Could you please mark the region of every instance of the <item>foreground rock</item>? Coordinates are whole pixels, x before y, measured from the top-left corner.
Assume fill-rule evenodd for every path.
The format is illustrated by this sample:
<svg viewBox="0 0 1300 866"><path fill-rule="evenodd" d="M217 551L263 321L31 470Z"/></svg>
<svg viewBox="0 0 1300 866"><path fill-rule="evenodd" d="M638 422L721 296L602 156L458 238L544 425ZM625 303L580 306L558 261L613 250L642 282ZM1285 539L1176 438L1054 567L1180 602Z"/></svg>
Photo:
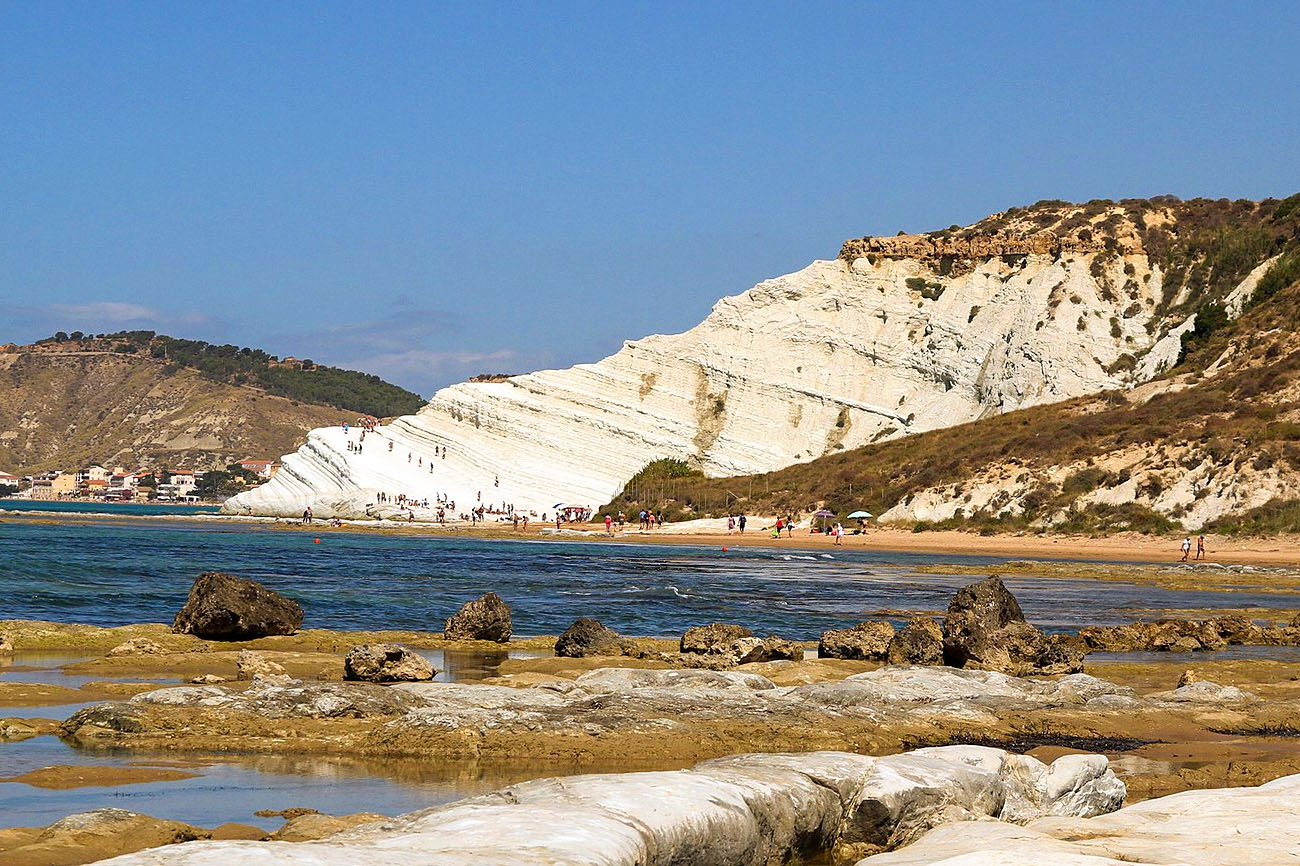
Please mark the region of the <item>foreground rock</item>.
<svg viewBox="0 0 1300 866"><path fill-rule="evenodd" d="M494 592L488 592L482 596L463 605L456 614L446 620L443 637L447 640L483 640L503 643L509 641L512 631L512 623L510 607Z"/></svg>
<svg viewBox="0 0 1300 866"><path fill-rule="evenodd" d="M1259 786L1188 791L1131 805L1111 814L1085 818L1042 818L1022 827L989 822L950 824L929 832L905 849L866 858L858 866L1008 866L1014 864L1059 864L1063 866L1123 866L1127 864L1183 864L1193 866L1291 866L1300 857L1300 775L1291 775Z"/></svg>
<svg viewBox="0 0 1300 866"><path fill-rule="evenodd" d="M577 620L558 637L555 647L555 656L571 658L581 658L595 656L620 656L633 654L636 650L635 643L623 637L597 620L585 617Z"/></svg>
<svg viewBox="0 0 1300 866"><path fill-rule="evenodd" d="M169 844L210 838L211 832L185 823L160 819L119 809L101 809L68 816L44 828L18 828L0 831L0 866L67 866Z"/></svg>
<svg viewBox="0 0 1300 866"><path fill-rule="evenodd" d="M1044 816L1091 816L1118 808L1125 790L1101 756L1067 756L1048 766L1034 759L981 747L950 747L879 758L837 752L741 755L707 762L685 771L596 775L537 780L342 834L322 843L276 846L263 843L202 843L157 850L118 860L117 864L200 864L268 861L319 866L399 866L489 863L505 866L546 863L639 866L646 863L757 866L837 848L844 852L880 850L904 844L932 827L952 820L984 818L1023 822Z"/></svg>
<svg viewBox="0 0 1300 866"><path fill-rule="evenodd" d="M345 680L377 683L429 681L435 677L436 671L429 661L412 650L397 644L379 643L358 646L349 651L345 659Z"/></svg>
<svg viewBox="0 0 1300 866"><path fill-rule="evenodd" d="M267 636L293 634L302 624L303 610L299 604L257 582L220 572L205 572L197 578L191 589L186 603L176 617L172 628L175 633L192 634L204 639L236 641L249 640Z"/></svg>
<svg viewBox="0 0 1300 866"><path fill-rule="evenodd" d="M818 657L823 658L870 660L882 660L887 657L888 647L894 636L895 631L891 623L880 621L865 621L850 629L838 630L829 630L821 635L818 648Z"/></svg>

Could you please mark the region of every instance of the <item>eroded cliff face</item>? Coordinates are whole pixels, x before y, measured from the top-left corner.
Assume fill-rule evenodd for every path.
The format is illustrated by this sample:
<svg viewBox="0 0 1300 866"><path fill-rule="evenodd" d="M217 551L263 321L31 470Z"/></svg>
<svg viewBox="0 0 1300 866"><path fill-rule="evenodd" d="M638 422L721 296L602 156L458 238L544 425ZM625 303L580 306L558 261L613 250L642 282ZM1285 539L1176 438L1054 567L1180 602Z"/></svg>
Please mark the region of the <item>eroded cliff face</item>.
<svg viewBox="0 0 1300 866"><path fill-rule="evenodd" d="M379 491L421 500L448 496L462 513L480 501L551 512L557 502L600 506L646 463L661 458L681 459L715 477L765 472L861 445L1149 380L1176 363L1200 288L1225 274L1190 243L1194 232L1213 231L1212 219L1256 219L1269 203L1180 203L1132 202L1037 206L995 215L972 226L928 234L862 238L846 242L840 255L719 301L703 323L680 335L646 337L593 364L441 389L425 408L374 433L357 454L340 428L316 430L271 484L231 501L230 510L292 515L311 505L318 514L362 515ZM1234 315L1258 278L1259 267L1225 303Z"/></svg>
<svg viewBox="0 0 1300 866"><path fill-rule="evenodd" d="M1122 213L1103 211L1066 229L996 217L997 229L848 241L841 255L719 301L703 323L680 335L647 337L594 364L537 372L496 382L463 383L439 391L425 408L371 434L357 454L340 427L315 430L269 485L231 500L230 511L294 515L310 504L318 515L364 515L379 491L421 500L448 496L462 513L482 501L553 512L556 502L597 506L613 498L626 480L653 459L679 458L714 476L764 472L860 445L1142 381L1172 364L1178 356L1180 320L1169 318L1161 270L1143 252L1137 229Z"/></svg>

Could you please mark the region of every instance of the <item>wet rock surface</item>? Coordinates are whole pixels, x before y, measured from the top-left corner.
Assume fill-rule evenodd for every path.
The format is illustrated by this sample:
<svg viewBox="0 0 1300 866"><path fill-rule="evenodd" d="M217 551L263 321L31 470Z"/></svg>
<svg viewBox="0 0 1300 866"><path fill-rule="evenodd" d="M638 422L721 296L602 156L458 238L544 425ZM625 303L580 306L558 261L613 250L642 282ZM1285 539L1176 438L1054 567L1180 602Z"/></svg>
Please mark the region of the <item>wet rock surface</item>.
<svg viewBox="0 0 1300 866"><path fill-rule="evenodd" d="M359 645L350 650L345 658L344 680L378 683L413 682L432 680L437 672L427 659L410 649L401 645L388 643Z"/></svg>
<svg viewBox="0 0 1300 866"><path fill-rule="evenodd" d="M302 625L303 609L295 602L257 582L221 572L212 571L200 574L191 588L187 601L175 618L172 628L174 632L212 640L247 640L274 635L290 635Z"/></svg>
<svg viewBox="0 0 1300 866"><path fill-rule="evenodd" d="M311 683L283 676L259 677L245 689L226 685L169 687L77 711L59 730L74 742L211 749L213 742L229 742L229 730L236 725L247 733L240 747L279 751L348 748L360 754L496 758L538 753L553 756L601 755L610 758L656 755L658 759L699 757L766 746L772 742L799 743L808 748L897 749L904 742L958 742L974 733L990 737L1051 728L1062 734L1123 729L1137 723L1182 723L1205 715L1224 728L1258 723L1259 699L1242 689L1205 682L1140 698L1131 690L1081 673L1050 680L1013 677L989 671L922 666L890 666L832 681L781 687L757 673L700 669L597 668L570 679L549 680L526 686L424 682L382 686L361 682ZM1279 718L1295 711L1295 703L1271 702L1268 710Z"/></svg>
<svg viewBox="0 0 1300 866"><path fill-rule="evenodd" d="M342 833L324 842L279 846L257 843L206 842L147 851L118 861L123 864L203 864L273 859L277 863L438 866L469 863L520 864L556 863L613 866L654 863L756 866L829 850L866 853L900 845L948 821L981 818L1023 823L1044 816L1092 816L1118 808L1125 790L1101 756L1069 756L1049 765L1027 757L979 747L950 747L879 758L836 752L741 755L702 763L689 770L541 779Z"/></svg>
<svg viewBox="0 0 1300 866"><path fill-rule="evenodd" d="M479 640L499 642L509 641L512 631L511 609L496 592L489 592L465 604L446 621L443 635L446 640Z"/></svg>

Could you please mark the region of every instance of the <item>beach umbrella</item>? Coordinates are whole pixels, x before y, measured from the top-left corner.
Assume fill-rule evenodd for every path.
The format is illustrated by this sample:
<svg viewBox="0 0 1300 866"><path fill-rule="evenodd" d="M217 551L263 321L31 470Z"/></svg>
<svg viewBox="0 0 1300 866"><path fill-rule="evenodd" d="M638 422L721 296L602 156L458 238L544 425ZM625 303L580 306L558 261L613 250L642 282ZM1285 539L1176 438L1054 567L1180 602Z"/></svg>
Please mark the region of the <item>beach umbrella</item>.
<svg viewBox="0 0 1300 866"><path fill-rule="evenodd" d="M563 509L569 507L566 503L562 502L554 504L553 509Z"/></svg>
<svg viewBox="0 0 1300 866"><path fill-rule="evenodd" d="M874 517L871 513L863 510L859 510L847 515L847 519L864 519Z"/></svg>
<svg viewBox="0 0 1300 866"><path fill-rule="evenodd" d="M814 513L814 516L820 518L831 518L836 516L835 512L823 509L818 511Z"/></svg>

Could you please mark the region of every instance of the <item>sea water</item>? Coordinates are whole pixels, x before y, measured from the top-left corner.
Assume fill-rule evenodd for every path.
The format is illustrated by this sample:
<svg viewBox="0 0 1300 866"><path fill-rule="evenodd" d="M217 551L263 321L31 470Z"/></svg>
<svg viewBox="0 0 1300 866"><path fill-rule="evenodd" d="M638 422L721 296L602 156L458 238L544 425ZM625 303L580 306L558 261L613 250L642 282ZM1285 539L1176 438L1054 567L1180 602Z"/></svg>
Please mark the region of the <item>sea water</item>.
<svg viewBox="0 0 1300 866"><path fill-rule="evenodd" d="M216 569L255 579L304 605L304 627L437 630L462 603L492 590L512 606L516 635L558 634L580 616L595 617L625 635L673 637L692 625L718 621L741 623L760 633L811 641L826 629L848 627L876 611L925 612L942 611L958 588L979 576L924 574L927 564L966 565L992 574L1001 560L991 557L833 550L815 551L746 547L660 545L635 543L488 540L447 535L415 536L360 532L292 531L260 524L160 518L142 522L38 522L0 519L0 617L109 625L172 621L199 572ZM1048 631L1131 621L1127 608L1286 606L1284 598L1268 593L1173 590L1128 584L1019 575L1004 578L1031 621Z"/></svg>
<svg viewBox="0 0 1300 866"><path fill-rule="evenodd" d="M441 630L443 620L464 602L492 589L512 605L516 634L557 634L579 616L593 616L627 635L676 636L689 626L715 621L742 623L757 632L807 640L885 609L897 624L911 612L940 613L958 587L998 568L997 558L879 552L723 547L725 541L699 546L482 539L294 529L213 519L176 520L170 507L147 520L124 522L79 514L75 522L0 518L0 619L21 618L110 625L172 621L197 573L215 568L256 579L302 603L307 627ZM212 826L226 820L274 826L278 821L253 817L253 809L304 806L332 813L371 810L394 814L463 797L529 777L616 768L518 765L491 767L426 760L364 761L343 757L200 755L150 756L134 752L79 749L49 736L0 745L0 778L50 764L170 765L178 757L200 776L187 781L49 791L15 783L0 783L0 826L39 826L79 810L111 806ZM1005 579L1031 621L1050 631L1131 621L1133 608L1290 607L1290 596L1265 593L1169 590L1129 584L1021 576ZM74 685L56 667L62 660L50 657L42 669L2 673L0 679ZM0 714L65 718L77 705L0 709ZM933 564L974 566L974 575L928 575L923 568ZM480 677L479 665L437 665Z"/></svg>

